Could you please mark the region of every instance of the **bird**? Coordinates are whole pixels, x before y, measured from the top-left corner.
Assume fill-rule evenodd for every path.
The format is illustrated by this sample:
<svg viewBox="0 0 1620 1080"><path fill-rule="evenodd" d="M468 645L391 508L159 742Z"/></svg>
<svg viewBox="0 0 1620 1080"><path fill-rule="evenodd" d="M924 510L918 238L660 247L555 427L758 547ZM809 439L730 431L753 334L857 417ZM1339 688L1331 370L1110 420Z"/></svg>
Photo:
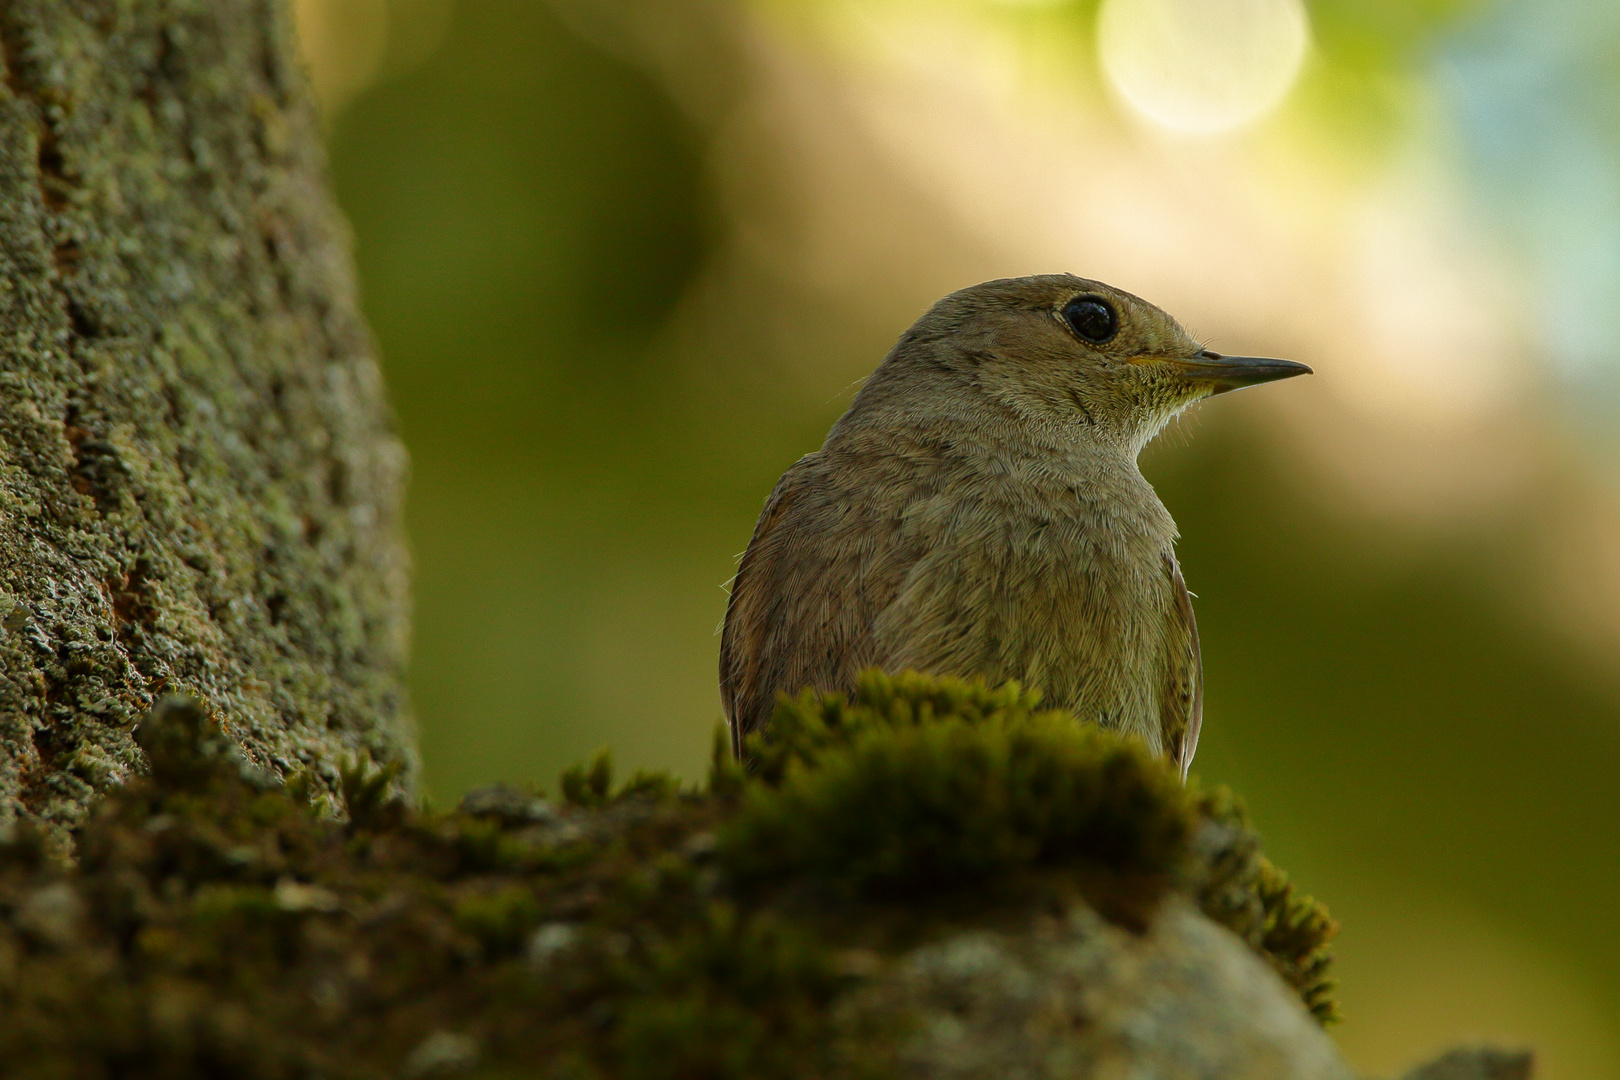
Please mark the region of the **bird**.
<svg viewBox="0 0 1620 1080"><path fill-rule="evenodd" d="M1224 355L1207 349L1164 310L1122 289L1067 273L986 281L943 297L907 330L859 390L820 448L791 464L770 493L732 583L720 644L720 692L736 755L746 761L749 735L767 726L780 694L853 692L860 672L872 668L1022 684L1041 692L1043 704L1139 739L1186 777L1202 723L1203 676L1194 609L1175 552L1178 528L1138 465L1139 452L1179 414L1199 400L1234 389L1311 373L1307 365L1284 359Z"/></svg>

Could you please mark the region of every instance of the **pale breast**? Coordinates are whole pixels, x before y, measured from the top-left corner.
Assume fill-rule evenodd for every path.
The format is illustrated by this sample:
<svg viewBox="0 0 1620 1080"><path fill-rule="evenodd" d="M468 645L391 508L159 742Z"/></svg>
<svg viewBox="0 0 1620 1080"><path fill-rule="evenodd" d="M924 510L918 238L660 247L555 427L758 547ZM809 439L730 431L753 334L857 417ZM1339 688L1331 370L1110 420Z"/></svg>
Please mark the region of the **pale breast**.
<svg viewBox="0 0 1620 1080"><path fill-rule="evenodd" d="M1010 474L1000 483L974 485L971 497L933 495L906 506L901 526L919 555L895 597L876 622L874 639L881 666L981 677L996 683L1011 678L1040 689L1047 704L1070 709L1083 718L1142 736L1157 752L1160 740L1160 703L1167 661L1166 620L1174 600L1162 566L1173 537L1173 524L1143 479L1111 476L1095 480L1042 470L1034 474ZM1122 499L1119 484L1138 484L1131 499ZM961 491L963 486L946 484L939 491Z"/></svg>

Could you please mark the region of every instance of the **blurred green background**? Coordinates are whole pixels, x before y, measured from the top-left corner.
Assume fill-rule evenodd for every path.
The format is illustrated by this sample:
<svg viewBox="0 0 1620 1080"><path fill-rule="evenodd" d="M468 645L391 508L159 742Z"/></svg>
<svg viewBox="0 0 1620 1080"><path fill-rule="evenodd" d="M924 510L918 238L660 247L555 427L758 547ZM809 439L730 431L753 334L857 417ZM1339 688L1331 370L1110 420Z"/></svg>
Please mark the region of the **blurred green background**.
<svg viewBox="0 0 1620 1080"><path fill-rule="evenodd" d="M1318 377L1207 404L1150 450L1144 465L1177 519L1204 640L1208 710L1195 773L1245 795L1276 859L1341 917L1342 1043L1359 1068L1388 1075L1442 1046L1477 1037L1537 1046L1548 1078L1620 1077L1620 663L1620 439L1620 12L1607 3L1315 0L1300 68L1283 70L1280 97L1226 130L1183 133L1139 109L1087 2L797 3L479 0L299 0L300 27L329 122L334 183L352 223L367 308L414 465L408 517L416 561L415 698L428 791L441 803L492 780L552 783L560 768L610 744L619 763L701 775L719 709L714 669L725 584L775 477L818 441L894 338L937 295L987 277L1067 269L1145 293L1230 350L1290 355L1317 365ZM1298 8L1280 0L1219 0L1251 23Z"/></svg>

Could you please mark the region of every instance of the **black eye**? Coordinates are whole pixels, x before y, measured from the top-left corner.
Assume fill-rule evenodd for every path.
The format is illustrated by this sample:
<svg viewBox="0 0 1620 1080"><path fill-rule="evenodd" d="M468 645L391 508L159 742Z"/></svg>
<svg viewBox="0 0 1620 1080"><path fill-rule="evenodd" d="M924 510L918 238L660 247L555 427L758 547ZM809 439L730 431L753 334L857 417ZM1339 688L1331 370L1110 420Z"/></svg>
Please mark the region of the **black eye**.
<svg viewBox="0 0 1620 1080"><path fill-rule="evenodd" d="M1099 345L1114 337L1118 330L1118 319L1115 309L1106 300L1093 296L1079 296L1068 302L1062 310L1062 316L1077 335L1084 340Z"/></svg>

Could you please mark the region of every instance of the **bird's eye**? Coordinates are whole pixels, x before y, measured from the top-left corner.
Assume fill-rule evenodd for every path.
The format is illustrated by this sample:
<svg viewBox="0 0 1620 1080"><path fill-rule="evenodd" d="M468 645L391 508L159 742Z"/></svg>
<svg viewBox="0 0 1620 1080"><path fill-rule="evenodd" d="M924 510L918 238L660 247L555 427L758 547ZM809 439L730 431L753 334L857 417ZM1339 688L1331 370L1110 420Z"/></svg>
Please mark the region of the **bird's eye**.
<svg viewBox="0 0 1620 1080"><path fill-rule="evenodd" d="M1101 344L1114 337L1118 330L1118 316L1113 306L1103 299L1093 296L1079 296L1068 302L1062 310L1062 317L1081 339L1094 344Z"/></svg>

